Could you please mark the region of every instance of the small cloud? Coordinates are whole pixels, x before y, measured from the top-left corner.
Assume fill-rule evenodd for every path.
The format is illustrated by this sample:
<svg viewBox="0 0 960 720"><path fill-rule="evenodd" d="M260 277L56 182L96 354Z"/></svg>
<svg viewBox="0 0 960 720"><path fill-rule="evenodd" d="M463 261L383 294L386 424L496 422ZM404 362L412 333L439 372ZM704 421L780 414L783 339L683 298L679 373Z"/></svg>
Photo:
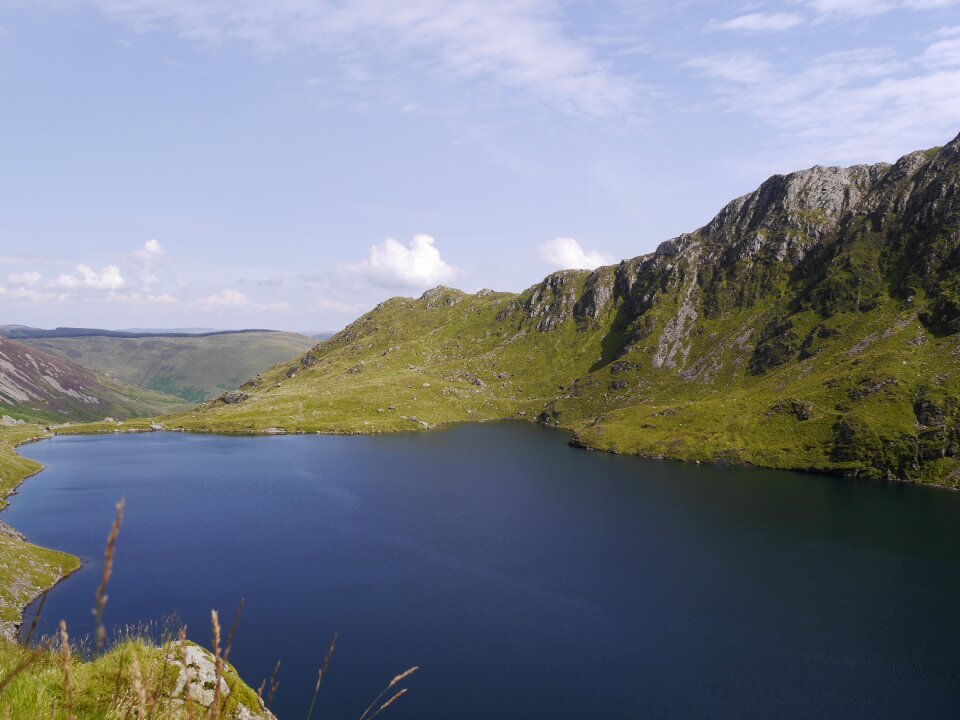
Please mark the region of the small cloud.
<svg viewBox="0 0 960 720"><path fill-rule="evenodd" d="M199 301L199 308L210 311L236 309L265 310L282 310L289 309L289 303L285 302L262 304L254 302L244 293L231 288L226 288Z"/></svg>
<svg viewBox="0 0 960 720"><path fill-rule="evenodd" d="M40 283L42 276L39 272L25 272L21 273L14 273L7 276L8 283L11 285L20 286L34 286Z"/></svg>
<svg viewBox="0 0 960 720"><path fill-rule="evenodd" d="M144 244L143 251L151 255L160 255L164 253L164 250L161 244L155 239L149 239Z"/></svg>
<svg viewBox="0 0 960 720"><path fill-rule="evenodd" d="M109 265L102 268L99 273L95 271L88 265L82 264L77 266L74 274L61 274L51 283L51 287L66 289L75 289L116 290L123 288L126 283L120 272L120 268L115 265Z"/></svg>
<svg viewBox="0 0 960 720"><path fill-rule="evenodd" d="M257 285L267 287L278 287L283 285L283 279L277 276L266 279L257 281Z"/></svg>
<svg viewBox="0 0 960 720"><path fill-rule="evenodd" d="M247 306L251 304L249 299L243 292L228 288L220 291L200 301L200 305L208 309L227 308L234 308Z"/></svg>
<svg viewBox="0 0 960 720"><path fill-rule="evenodd" d="M375 285L388 288L426 288L450 281L458 274L458 270L444 261L436 247L434 238L424 234L417 234L407 247L393 238L388 238L382 243L371 247L368 257L359 264L345 267L347 271L362 275Z"/></svg>
<svg viewBox="0 0 960 720"><path fill-rule="evenodd" d="M804 21L800 15L789 13L750 13L716 24L720 29L753 32L782 32L801 25Z"/></svg>
<svg viewBox="0 0 960 720"><path fill-rule="evenodd" d="M148 239L144 244L142 248L132 252L138 266L138 275L144 292L148 292L160 280L155 271L165 251L161 243L155 239Z"/></svg>
<svg viewBox="0 0 960 720"><path fill-rule="evenodd" d="M537 251L543 260L559 269L592 269L611 262L608 257L595 251L586 252L573 237L558 237L537 246Z"/></svg>

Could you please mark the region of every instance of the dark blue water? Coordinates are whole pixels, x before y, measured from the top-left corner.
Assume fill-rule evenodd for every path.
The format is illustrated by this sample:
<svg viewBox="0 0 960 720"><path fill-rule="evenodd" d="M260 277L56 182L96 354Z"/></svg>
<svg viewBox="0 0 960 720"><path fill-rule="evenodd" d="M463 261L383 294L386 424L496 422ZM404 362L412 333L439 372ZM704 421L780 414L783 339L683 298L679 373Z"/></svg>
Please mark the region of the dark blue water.
<svg viewBox="0 0 960 720"><path fill-rule="evenodd" d="M75 634L92 631L91 613L104 541L119 497L128 501L106 616L111 624L136 624L178 613L194 638L209 644L209 610L230 617L241 597L247 601L232 660L254 686L282 658L281 685L274 708L283 720L302 718L329 638L335 630L341 636L318 707L319 718L355 718L391 676L416 663L423 668L388 717L429 719L605 718L956 718L960 711L960 493L779 472L661 463L571 449L561 434L530 425L476 425L429 433L379 437L290 437L242 438L170 434L58 438L22 449L48 468L25 484L2 518L38 542L83 556L85 568L51 593L45 613L45 632L63 616Z"/></svg>

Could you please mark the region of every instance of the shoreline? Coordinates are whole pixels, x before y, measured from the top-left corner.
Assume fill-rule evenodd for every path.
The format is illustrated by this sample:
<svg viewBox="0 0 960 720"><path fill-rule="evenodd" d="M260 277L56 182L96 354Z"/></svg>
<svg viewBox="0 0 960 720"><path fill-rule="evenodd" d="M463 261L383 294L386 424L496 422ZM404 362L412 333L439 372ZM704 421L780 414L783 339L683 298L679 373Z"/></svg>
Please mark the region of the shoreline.
<svg viewBox="0 0 960 720"><path fill-rule="evenodd" d="M503 417L499 418L455 420L433 424L421 424L401 429L342 430L328 429L288 429L277 426L260 429L224 430L205 428L165 427L160 419L118 421L108 426L104 423L88 423L52 428L47 438L59 435L68 436L151 433L164 432L203 435L218 435L230 437L250 437L323 435L334 436L375 436L443 430L462 425L497 422L529 424L568 434L568 445L579 449L659 461L734 467L750 469L795 472L854 480L934 488L956 492L960 491L960 486L931 482L923 482L897 477L870 477L859 473L870 470L869 466L842 468L828 468L794 465L766 465L748 461L719 457L701 459L660 453L633 452L591 445L572 428L559 425L553 425L522 417ZM133 424L123 428L128 422Z"/></svg>
<svg viewBox="0 0 960 720"><path fill-rule="evenodd" d="M29 565L30 570L37 571L37 564L44 564L44 575L39 586L33 586L29 573L16 574L7 584L13 590L19 589L29 593L12 599L6 607L0 604L0 611L6 610L8 614L16 614L13 618L0 618L0 637L12 642L17 642L17 635L24 621L24 612L28 606L82 568L82 559L67 552L34 544L15 528L2 521L2 511L9 506L11 497L15 495L22 484L46 469L43 465L20 454L17 449L27 444L52 438L55 434L45 432L40 425L27 425L18 431L24 435L12 439L9 450L17 458L29 464L26 470L19 473L14 469L12 477L3 479L10 485L3 488L0 498L0 524L10 532L4 534L4 543L0 551L8 549L15 557ZM60 559L60 563L54 563L52 559ZM26 583L31 583L30 587L24 587Z"/></svg>

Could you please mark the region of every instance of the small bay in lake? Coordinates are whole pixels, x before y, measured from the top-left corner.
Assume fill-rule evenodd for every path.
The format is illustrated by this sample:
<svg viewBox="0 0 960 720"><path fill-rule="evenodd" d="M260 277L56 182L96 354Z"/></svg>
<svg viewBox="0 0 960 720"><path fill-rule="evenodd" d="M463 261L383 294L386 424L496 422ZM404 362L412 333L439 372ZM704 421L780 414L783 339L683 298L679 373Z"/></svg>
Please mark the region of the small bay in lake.
<svg viewBox="0 0 960 720"><path fill-rule="evenodd" d="M210 644L210 608L230 619L241 598L247 603L230 659L253 687L283 660L275 709L281 720L303 719L330 635L340 637L314 717L355 718L392 676L418 664L409 695L387 711L396 720L563 718L953 718L960 713L960 494L935 489L772 471L666 463L570 449L563 434L528 424L462 425L442 431L388 436L225 437L155 433L135 436L59 437L20 449L47 468L26 482L0 517L33 540L83 557L84 568L50 592L41 626L49 634L63 617L75 636L93 631L91 609L116 500L128 502L105 616L109 625L137 625L177 615L195 641Z"/></svg>

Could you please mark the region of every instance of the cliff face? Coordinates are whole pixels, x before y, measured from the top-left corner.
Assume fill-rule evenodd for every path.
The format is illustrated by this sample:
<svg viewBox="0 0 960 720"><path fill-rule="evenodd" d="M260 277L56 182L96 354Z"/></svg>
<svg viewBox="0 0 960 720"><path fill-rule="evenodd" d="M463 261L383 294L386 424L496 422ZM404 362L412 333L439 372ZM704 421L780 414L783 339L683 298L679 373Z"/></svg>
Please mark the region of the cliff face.
<svg viewBox="0 0 960 720"><path fill-rule="evenodd" d="M266 424L290 430L401 430L411 416L428 423L518 415L573 429L579 443L606 449L689 459L714 459L956 484L960 439L960 374L957 367L960 300L960 142L959 137L942 148L909 154L894 164L814 169L771 177L754 192L729 202L705 227L664 242L652 253L593 271L556 272L521 294L483 292L473 296L440 287L415 300L397 298L386 302L310 352L295 368L278 368L249 383L243 403L213 403L181 422L193 428L261 429Z"/></svg>

